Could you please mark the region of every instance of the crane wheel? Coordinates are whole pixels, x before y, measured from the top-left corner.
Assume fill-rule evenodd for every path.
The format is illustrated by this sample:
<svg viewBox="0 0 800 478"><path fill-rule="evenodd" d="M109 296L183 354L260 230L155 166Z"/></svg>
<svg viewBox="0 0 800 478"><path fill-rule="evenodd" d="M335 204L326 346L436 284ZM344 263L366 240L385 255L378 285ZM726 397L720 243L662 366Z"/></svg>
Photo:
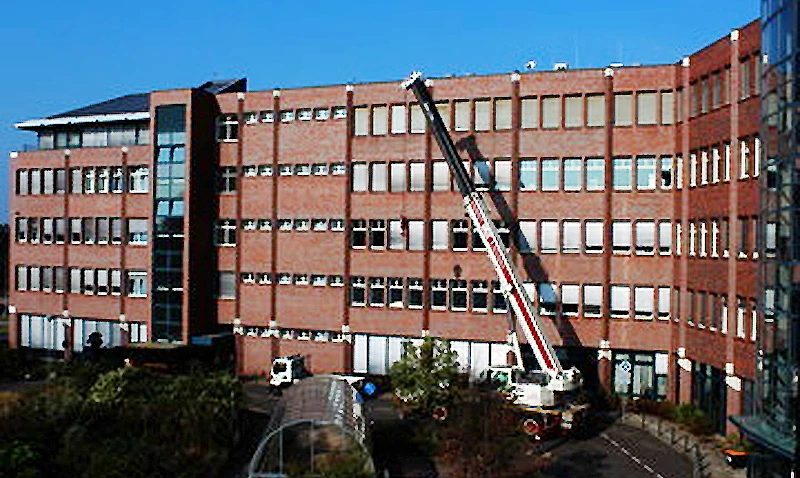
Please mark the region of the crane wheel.
<svg viewBox="0 0 800 478"><path fill-rule="evenodd" d="M526 418L522 423L522 428L523 432L530 436L536 436L542 431L542 427L540 423L536 420L532 418Z"/></svg>

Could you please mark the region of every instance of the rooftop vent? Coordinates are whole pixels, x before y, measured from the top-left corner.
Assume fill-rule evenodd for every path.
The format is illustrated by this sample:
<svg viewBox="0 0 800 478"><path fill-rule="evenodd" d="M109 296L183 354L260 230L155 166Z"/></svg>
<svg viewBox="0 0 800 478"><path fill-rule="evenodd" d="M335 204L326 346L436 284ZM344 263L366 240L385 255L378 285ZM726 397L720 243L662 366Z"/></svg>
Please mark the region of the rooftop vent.
<svg viewBox="0 0 800 478"><path fill-rule="evenodd" d="M622 62L617 62L613 63L609 63L611 64L609 66L612 68L620 68L624 66Z"/></svg>
<svg viewBox="0 0 800 478"><path fill-rule="evenodd" d="M564 71L568 70L569 66L570 65L566 62L558 62L554 64L553 69L555 71Z"/></svg>
<svg viewBox="0 0 800 478"><path fill-rule="evenodd" d="M527 62L526 62L524 66L525 70L531 70L535 69L536 65L536 61L535 60L531 60Z"/></svg>

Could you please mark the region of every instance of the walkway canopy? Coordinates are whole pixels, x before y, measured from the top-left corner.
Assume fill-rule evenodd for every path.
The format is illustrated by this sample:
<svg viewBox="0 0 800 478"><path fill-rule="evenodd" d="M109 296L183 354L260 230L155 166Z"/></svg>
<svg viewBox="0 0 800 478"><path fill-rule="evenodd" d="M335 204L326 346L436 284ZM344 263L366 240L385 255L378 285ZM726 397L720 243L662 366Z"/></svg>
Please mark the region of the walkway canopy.
<svg viewBox="0 0 800 478"><path fill-rule="evenodd" d="M374 475L374 466L366 445L367 421L364 416L361 404L357 403L355 390L345 379L329 376L319 376L305 379L287 389L276 407L264 436L249 464L248 473L249 478L269 477L313 476L336 470L350 470L353 476Z"/></svg>

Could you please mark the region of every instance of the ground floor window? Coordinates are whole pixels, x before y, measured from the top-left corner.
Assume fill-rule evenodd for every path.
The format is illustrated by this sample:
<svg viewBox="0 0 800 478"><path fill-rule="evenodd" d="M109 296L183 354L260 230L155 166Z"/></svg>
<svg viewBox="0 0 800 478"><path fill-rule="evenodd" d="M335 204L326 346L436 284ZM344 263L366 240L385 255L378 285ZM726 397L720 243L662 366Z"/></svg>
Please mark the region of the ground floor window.
<svg viewBox="0 0 800 478"><path fill-rule="evenodd" d="M668 354L660 352L616 351L613 354L613 376L614 390L619 396L646 398L658 400L666 398L667 388L667 372Z"/></svg>
<svg viewBox="0 0 800 478"><path fill-rule="evenodd" d="M727 393L726 376L724 370L719 369L707 364L697 362L693 362L692 403L704 411L706 415L711 421L715 431L724 435L727 419Z"/></svg>
<svg viewBox="0 0 800 478"><path fill-rule="evenodd" d="M70 321L57 316L36 315L23 313L18 315L20 335L20 346L46 350L63 351L64 347L65 333L64 324ZM72 319L73 333L73 351L82 351L91 333L98 332L102 335L103 341L102 348L108 348L122 345L121 329L118 322L94 320L92 319L76 318ZM147 342L147 324L129 321L128 326L130 343Z"/></svg>

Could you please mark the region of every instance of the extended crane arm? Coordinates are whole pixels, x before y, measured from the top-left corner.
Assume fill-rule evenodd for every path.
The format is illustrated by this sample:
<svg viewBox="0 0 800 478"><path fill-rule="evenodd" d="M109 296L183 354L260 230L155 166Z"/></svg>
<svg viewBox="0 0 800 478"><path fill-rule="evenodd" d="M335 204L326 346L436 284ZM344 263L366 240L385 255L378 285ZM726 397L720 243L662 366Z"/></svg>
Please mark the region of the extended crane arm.
<svg viewBox="0 0 800 478"><path fill-rule="evenodd" d="M477 190L462 162L420 72L414 72L401 86L413 92L419 102L439 146L453 174L457 185L462 195L465 209L477 231L486 246L488 255L494 266L501 284L501 289L507 301L511 306L542 368L557 377L561 377L564 371L553 349L544 336L539 318L522 284L520 277L509 256L489 215L481 194ZM519 366L522 366L518 343L513 343ZM516 340L515 334L512 340Z"/></svg>

